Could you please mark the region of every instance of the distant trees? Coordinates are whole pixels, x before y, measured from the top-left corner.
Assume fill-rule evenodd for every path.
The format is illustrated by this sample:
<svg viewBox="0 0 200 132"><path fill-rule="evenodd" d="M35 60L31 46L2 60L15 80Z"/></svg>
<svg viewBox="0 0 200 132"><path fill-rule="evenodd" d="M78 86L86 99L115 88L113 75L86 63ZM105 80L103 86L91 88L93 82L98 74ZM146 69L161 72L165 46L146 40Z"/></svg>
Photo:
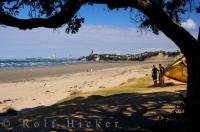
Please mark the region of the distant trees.
<svg viewBox="0 0 200 132"><path fill-rule="evenodd" d="M68 33L76 33L81 26L85 19L77 16L77 12L81 6L86 4L90 5L97 4L105 4L110 10L122 8L125 9L136 9L142 13L143 13L139 19L141 23L140 27L144 28L148 28L152 30L155 34L158 34L160 30L179 47L182 52L185 56L187 61L188 73L187 100L186 105L187 131L196 131L196 128L199 129L199 123L195 122L198 120L200 108L200 91L199 87L200 77L200 61L199 57L200 53L200 44L199 39L194 38L190 33L180 26L180 16L187 11L195 10L198 14L200 11L199 0L0 0L0 23L8 26L17 27L24 30L29 29L40 27L53 28L57 28L65 25L67 26L66 31ZM28 11L29 17L28 19L24 19L17 17L20 12Z"/></svg>
<svg viewBox="0 0 200 132"><path fill-rule="evenodd" d="M91 54L85 57L86 60L91 61L95 61L98 57L100 61L143 61L151 57L157 56L160 53L164 55L165 56L172 57L176 57L181 54L180 51L173 52L157 51L151 51L147 52L135 54L120 55L114 54ZM84 59L84 57L81 57L80 60Z"/></svg>

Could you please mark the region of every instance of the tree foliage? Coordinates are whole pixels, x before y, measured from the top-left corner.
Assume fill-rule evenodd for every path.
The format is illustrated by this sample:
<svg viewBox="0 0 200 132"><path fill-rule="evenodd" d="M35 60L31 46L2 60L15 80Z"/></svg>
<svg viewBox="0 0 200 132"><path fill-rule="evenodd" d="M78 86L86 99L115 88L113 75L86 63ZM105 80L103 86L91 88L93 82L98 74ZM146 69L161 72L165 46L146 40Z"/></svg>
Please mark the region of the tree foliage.
<svg viewBox="0 0 200 132"><path fill-rule="evenodd" d="M77 15L78 10L84 5L103 4L107 5L108 9L112 10L116 9L117 10L120 8L127 9L129 8L131 12L135 8L139 10L144 14L139 13L139 17L133 17L139 20L134 20L140 22L140 28L150 29L152 31L156 34L158 34L159 29L154 22L144 11L146 7L147 9L149 5L154 6L162 10L175 22L179 23L181 19L180 16L189 10L195 10L199 13L200 7L195 4L199 2L196 2L189 0L131 0L0 0L0 23L4 25L17 27L21 29L30 29L38 27L57 28L62 26L67 25L66 32L69 33L76 33L81 26L85 19ZM21 19L22 13L25 19Z"/></svg>

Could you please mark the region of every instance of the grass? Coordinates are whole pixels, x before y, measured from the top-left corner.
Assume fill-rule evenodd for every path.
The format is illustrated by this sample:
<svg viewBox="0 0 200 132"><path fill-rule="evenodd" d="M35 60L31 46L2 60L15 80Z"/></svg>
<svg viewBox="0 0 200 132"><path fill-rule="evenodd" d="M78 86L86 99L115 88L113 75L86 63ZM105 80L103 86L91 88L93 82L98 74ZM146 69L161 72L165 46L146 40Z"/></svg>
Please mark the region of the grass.
<svg viewBox="0 0 200 132"><path fill-rule="evenodd" d="M146 89L150 84L150 79L146 77L146 78L131 79L129 80L125 83L119 86L117 86L109 88L105 88L101 90L95 91L94 93L90 92L89 93L90 96L92 94L104 96L108 96L116 94L125 93L130 93L135 92L137 91Z"/></svg>
<svg viewBox="0 0 200 132"><path fill-rule="evenodd" d="M125 83L124 83L119 86L111 87L107 88L103 88L99 90L90 92L79 93L74 95L72 95L66 98L59 101L58 103L62 103L62 102L71 100L77 97L83 97L87 98L89 96L93 95L108 96L117 94L126 93L132 93L138 91L147 89L151 84L152 86L152 81L150 77L144 77L142 78L136 78L130 79Z"/></svg>

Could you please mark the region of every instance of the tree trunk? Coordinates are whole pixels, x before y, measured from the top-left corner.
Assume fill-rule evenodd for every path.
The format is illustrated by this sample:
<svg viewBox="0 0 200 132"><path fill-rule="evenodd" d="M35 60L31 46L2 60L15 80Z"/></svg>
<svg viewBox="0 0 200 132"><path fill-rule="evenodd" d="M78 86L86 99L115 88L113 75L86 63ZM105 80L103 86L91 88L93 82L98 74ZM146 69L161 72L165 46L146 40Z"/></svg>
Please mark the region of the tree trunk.
<svg viewBox="0 0 200 132"><path fill-rule="evenodd" d="M191 132L199 130L200 126L199 120L200 114L200 57L199 59L200 53L200 49L194 49L194 51L199 51L199 53L195 52L189 54L191 55L188 57L186 57L187 61L188 75L187 92L186 107L185 111L186 113L186 130L187 132Z"/></svg>

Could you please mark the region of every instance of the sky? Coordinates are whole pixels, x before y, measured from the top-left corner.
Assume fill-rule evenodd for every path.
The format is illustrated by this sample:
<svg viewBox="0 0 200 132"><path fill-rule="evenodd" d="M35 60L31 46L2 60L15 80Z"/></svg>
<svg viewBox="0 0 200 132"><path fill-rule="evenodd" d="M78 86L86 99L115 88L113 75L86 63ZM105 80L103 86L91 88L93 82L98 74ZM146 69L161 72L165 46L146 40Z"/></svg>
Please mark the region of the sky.
<svg viewBox="0 0 200 132"><path fill-rule="evenodd" d="M78 14L79 15L85 18L85 22L77 34L66 34L64 28L60 28L55 30L43 28L39 28L31 30L27 30L23 31L16 28L1 26L0 29L0 59L17 59L37 57L41 57L45 58L53 56L61 57L70 57L77 58L81 56L85 56L89 54L92 50L96 53L128 54L139 53L146 51L164 50L169 51L174 51L178 50L175 44L170 40L163 34L157 35L147 31L141 31L137 28L138 24L133 22L130 18L135 16L128 11L123 10L115 11L109 11L105 6L101 5L87 6L82 7ZM182 22L182 26L189 31L196 37L197 35L200 19L199 21L198 15L192 13L186 15L184 21Z"/></svg>

